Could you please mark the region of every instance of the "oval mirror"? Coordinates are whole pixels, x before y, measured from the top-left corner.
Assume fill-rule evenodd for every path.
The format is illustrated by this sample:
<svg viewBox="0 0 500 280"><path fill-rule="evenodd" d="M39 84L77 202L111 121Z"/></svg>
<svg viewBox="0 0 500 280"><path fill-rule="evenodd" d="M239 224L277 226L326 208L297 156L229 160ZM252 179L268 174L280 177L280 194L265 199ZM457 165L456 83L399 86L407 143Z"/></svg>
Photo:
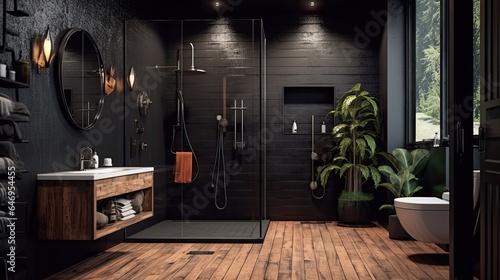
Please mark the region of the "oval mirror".
<svg viewBox="0 0 500 280"><path fill-rule="evenodd" d="M87 130L93 127L97 122L102 110L104 99L104 82L103 84L104 72L101 56L97 46L91 35L83 29L74 28L67 31L61 41L58 56L58 70L60 93L62 104L72 124L81 129Z"/></svg>

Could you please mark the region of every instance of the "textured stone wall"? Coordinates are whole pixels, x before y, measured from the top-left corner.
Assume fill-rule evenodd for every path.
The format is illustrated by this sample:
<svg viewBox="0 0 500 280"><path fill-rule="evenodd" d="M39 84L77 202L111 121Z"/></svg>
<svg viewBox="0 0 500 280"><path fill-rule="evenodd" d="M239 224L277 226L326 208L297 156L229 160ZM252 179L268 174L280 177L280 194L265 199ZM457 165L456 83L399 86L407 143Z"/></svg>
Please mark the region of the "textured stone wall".
<svg viewBox="0 0 500 280"><path fill-rule="evenodd" d="M29 13L30 17L20 17L6 16L6 27L20 33L19 37L7 36L7 45L16 50L16 58L21 50L24 58L31 60L32 42L49 27L56 50L65 31L70 28L83 28L92 35L101 53L104 65L108 70L110 66L116 67L117 89L105 98L104 108L101 119L109 121L112 131L100 128L100 121L94 130L84 131L74 128L67 119L61 107L57 90L58 77L55 62L43 74L37 74L34 66L31 70L30 89L19 89L19 101L25 103L30 110L31 118L29 123L19 124L23 136L29 143L16 144L17 151L29 172L24 174L21 180L17 181L19 192L18 202L27 202L27 234L20 233L16 236L18 245L16 249L18 257L17 268L20 279L35 279L46 276L84 259L123 240L120 233L92 242L47 242L36 239L36 174L61 170L75 169L77 162L75 155L81 145L96 146L102 157L112 157L116 165L123 164L123 130L122 111L115 108L121 108L123 92L123 25L129 1L95 0L86 1L38 0L18 0L18 8ZM0 91L15 97L15 91L1 88ZM0 58L10 62L10 53L2 53ZM13 1L8 1L7 10L13 9ZM23 206L18 206L20 212Z"/></svg>

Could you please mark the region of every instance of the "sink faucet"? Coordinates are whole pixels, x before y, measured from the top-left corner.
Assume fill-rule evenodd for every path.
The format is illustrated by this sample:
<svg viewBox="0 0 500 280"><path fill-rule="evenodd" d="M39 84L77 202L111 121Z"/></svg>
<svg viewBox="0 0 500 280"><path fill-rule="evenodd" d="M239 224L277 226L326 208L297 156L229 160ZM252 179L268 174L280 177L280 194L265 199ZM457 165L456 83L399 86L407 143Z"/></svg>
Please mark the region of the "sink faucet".
<svg viewBox="0 0 500 280"><path fill-rule="evenodd" d="M89 168L91 168L95 166L95 162L92 156L93 154L93 150L89 147L88 147L85 146L80 149L80 166L79 170L85 170L85 162L89 162ZM86 159L84 153L86 151L88 151L89 157L90 158Z"/></svg>

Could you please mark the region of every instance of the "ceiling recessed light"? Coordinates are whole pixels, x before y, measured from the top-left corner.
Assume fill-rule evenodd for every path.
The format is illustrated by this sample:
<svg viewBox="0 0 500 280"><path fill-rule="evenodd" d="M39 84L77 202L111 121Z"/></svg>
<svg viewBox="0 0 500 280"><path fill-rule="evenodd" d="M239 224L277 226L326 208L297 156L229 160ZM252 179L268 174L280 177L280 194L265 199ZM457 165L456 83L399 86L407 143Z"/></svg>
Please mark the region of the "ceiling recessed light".
<svg viewBox="0 0 500 280"><path fill-rule="evenodd" d="M216 7L219 7L220 6L220 2L218 1L216 1L215 4Z"/></svg>
<svg viewBox="0 0 500 280"><path fill-rule="evenodd" d="M311 7L314 7L315 6L315 2L313 1L311 1L310 4Z"/></svg>

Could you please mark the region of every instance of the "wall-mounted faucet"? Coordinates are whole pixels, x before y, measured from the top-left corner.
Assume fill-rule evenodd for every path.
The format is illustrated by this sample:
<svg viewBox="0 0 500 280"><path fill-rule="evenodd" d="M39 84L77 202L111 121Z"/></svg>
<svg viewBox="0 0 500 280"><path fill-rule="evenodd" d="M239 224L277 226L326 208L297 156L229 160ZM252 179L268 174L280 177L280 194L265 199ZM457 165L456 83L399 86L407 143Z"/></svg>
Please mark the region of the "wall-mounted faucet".
<svg viewBox="0 0 500 280"><path fill-rule="evenodd" d="M135 124L135 133L138 134L142 133L146 130L145 129L144 127L141 127L140 122L136 119L134 120Z"/></svg>
<svg viewBox="0 0 500 280"><path fill-rule="evenodd" d="M93 150L89 147L88 147L85 146L80 149L80 163L79 170L85 170L85 163L87 162L89 163L89 167L87 168L92 168L94 167L96 162L94 160L92 156L93 156ZM85 154L86 150L88 153L88 158L85 158Z"/></svg>

